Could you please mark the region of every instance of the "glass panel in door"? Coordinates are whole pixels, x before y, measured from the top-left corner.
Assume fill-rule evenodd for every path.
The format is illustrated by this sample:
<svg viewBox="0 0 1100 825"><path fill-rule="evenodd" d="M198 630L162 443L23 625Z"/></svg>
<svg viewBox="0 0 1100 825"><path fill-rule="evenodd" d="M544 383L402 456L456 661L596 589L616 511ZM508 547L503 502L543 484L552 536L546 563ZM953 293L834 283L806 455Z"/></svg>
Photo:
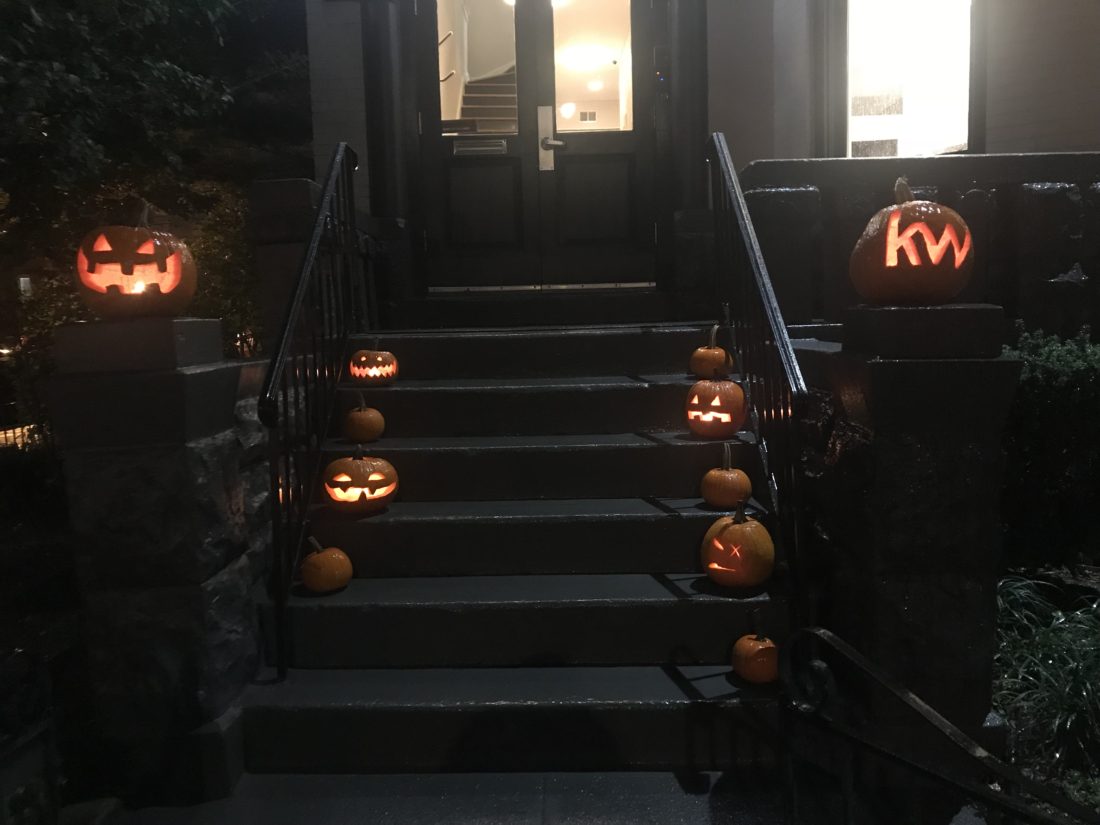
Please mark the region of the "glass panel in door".
<svg viewBox="0 0 1100 825"><path fill-rule="evenodd" d="M437 0L441 125L443 134L516 134L518 130L516 72L516 42L514 0Z"/></svg>
<svg viewBox="0 0 1100 825"><path fill-rule="evenodd" d="M558 132L607 131L631 131L633 127L633 93L630 0L553 0L556 128Z"/></svg>

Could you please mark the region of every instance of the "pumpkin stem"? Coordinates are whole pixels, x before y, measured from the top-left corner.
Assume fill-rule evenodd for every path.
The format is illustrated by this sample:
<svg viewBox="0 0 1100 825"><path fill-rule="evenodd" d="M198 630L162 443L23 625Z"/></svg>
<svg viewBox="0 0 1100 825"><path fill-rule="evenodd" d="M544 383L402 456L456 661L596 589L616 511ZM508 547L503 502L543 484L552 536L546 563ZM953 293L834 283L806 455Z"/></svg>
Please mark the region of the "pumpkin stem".
<svg viewBox="0 0 1100 825"><path fill-rule="evenodd" d="M366 409L367 407L363 393L360 391L358 392L359 408L362 409Z"/></svg>
<svg viewBox="0 0 1100 825"><path fill-rule="evenodd" d="M148 228L149 222L148 224L151 207L151 203L143 198L142 201L142 210L138 222L138 226L142 228Z"/></svg>
<svg viewBox="0 0 1100 825"><path fill-rule="evenodd" d="M894 191L896 203L900 205L906 202L914 200L915 198L906 178L903 176L897 179L895 184Z"/></svg>
<svg viewBox="0 0 1100 825"><path fill-rule="evenodd" d="M315 537L311 536L308 539L309 544L312 546L315 552L322 552L324 548L322 546L316 539Z"/></svg>
<svg viewBox="0 0 1100 825"><path fill-rule="evenodd" d="M748 520L745 511L745 502L741 501L738 506L733 518L735 524L743 524Z"/></svg>
<svg viewBox="0 0 1100 825"><path fill-rule="evenodd" d="M709 335L709 348L717 348L717 336L719 329L719 324L714 324L711 328Z"/></svg>
<svg viewBox="0 0 1100 825"><path fill-rule="evenodd" d="M723 442L723 458L722 469L727 471L731 469L731 448L729 442Z"/></svg>
<svg viewBox="0 0 1100 825"><path fill-rule="evenodd" d="M761 631L760 611L758 608L751 611L749 619L750 631L753 635L755 640L760 641L764 640L765 638Z"/></svg>
<svg viewBox="0 0 1100 825"><path fill-rule="evenodd" d="M356 461L362 461L364 457L364 449L362 444L357 444L355 452L352 458Z"/></svg>

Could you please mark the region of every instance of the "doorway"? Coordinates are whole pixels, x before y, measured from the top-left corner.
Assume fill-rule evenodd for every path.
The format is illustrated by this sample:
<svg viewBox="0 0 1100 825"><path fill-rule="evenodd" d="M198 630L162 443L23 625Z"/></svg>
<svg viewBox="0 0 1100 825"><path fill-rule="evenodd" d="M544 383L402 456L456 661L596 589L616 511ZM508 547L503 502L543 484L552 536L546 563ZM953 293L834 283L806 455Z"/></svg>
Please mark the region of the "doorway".
<svg viewBox="0 0 1100 825"><path fill-rule="evenodd" d="M649 285L655 280L656 244L654 197L654 10L649 0L423 0L420 7L428 6L417 52L424 65L438 65L438 82L420 84L419 123L425 231L424 256L428 288L436 292L476 289L528 289L606 285Z"/></svg>

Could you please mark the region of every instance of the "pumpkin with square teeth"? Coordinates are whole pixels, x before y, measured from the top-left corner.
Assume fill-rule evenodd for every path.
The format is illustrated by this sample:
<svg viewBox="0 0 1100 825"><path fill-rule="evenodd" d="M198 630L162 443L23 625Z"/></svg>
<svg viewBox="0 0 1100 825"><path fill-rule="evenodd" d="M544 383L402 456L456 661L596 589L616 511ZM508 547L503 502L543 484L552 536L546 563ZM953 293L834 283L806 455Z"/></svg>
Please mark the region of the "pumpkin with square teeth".
<svg viewBox="0 0 1100 825"><path fill-rule="evenodd" d="M95 229L86 235L77 252L75 272L78 292L87 306L101 318L178 315L185 309L195 294L197 277L195 263L188 246L173 235L143 227L105 226Z"/></svg>
<svg viewBox="0 0 1100 825"><path fill-rule="evenodd" d="M725 587L753 587L762 584L771 577L774 567L774 544L768 530L759 522L746 516L743 503L735 515L721 518L715 521L706 533L701 546L702 566L712 581Z"/></svg>
<svg viewBox="0 0 1100 825"><path fill-rule="evenodd" d="M744 393L737 383L726 380L704 380L695 383L688 394L686 408L687 425L694 434L707 438L723 439L733 437L741 428L744 423L746 414Z"/></svg>
<svg viewBox="0 0 1100 825"><path fill-rule="evenodd" d="M349 362L348 372L352 379L358 382L375 385L389 385L398 375L398 362L395 356L390 352L370 350L359 350L352 355Z"/></svg>
<svg viewBox="0 0 1100 825"><path fill-rule="evenodd" d="M384 509L398 489L398 476L394 467L384 459L364 456L361 447L354 456L337 459L327 466L323 478L324 490L330 501L340 509L353 512L371 512Z"/></svg>

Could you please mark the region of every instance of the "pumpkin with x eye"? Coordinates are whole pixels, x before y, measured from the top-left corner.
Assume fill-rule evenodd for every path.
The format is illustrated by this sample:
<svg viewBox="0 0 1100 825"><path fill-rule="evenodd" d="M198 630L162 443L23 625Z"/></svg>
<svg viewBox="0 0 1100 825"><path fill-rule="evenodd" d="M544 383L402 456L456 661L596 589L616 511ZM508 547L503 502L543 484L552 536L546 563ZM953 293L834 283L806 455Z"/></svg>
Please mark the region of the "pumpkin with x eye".
<svg viewBox="0 0 1100 825"><path fill-rule="evenodd" d="M390 352L369 350L358 350L350 357L348 372L355 381L376 385L389 385L398 375L398 362L395 356Z"/></svg>
<svg viewBox="0 0 1100 825"><path fill-rule="evenodd" d="M398 476L394 467L386 460L374 457L365 457L359 449L354 456L335 460L326 467L323 478L324 490L330 501L340 509L355 512L371 512L384 509L398 489Z"/></svg>
<svg viewBox="0 0 1100 825"><path fill-rule="evenodd" d="M743 504L734 516L723 517L714 522L705 535L701 546L702 566L712 581L725 587L756 587L771 578L774 567L774 544L768 531L759 521L746 517Z"/></svg>
<svg viewBox="0 0 1100 825"><path fill-rule="evenodd" d="M195 263L188 246L171 234L152 230L146 227L105 226L96 229L86 235L78 249L75 268L77 289L82 299L90 309L102 318L166 315L179 315L195 295L197 277Z"/></svg>
<svg viewBox="0 0 1100 825"><path fill-rule="evenodd" d="M728 438L734 436L741 428L744 423L746 414L744 393L737 383L725 380L704 380L695 383L689 392L686 407L687 424L690 430L697 435L708 438Z"/></svg>

